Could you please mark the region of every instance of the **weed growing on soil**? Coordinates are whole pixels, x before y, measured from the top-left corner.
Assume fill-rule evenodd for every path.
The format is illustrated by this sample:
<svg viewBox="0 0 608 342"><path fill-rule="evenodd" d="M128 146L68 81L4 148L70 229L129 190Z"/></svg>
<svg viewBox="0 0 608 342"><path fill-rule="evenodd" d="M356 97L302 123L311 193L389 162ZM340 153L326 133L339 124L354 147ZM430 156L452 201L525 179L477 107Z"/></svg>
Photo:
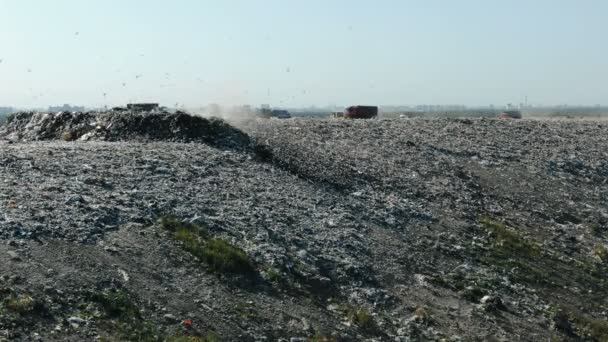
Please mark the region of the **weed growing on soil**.
<svg viewBox="0 0 608 342"><path fill-rule="evenodd" d="M533 241L522 236L518 232L507 227L504 223L496 221L490 218L482 218L480 222L485 230L491 233L493 240L489 253L481 257L483 262L499 267L504 270L514 270L514 280L521 281L527 283L546 283L550 278L550 270L538 262L541 251L539 245Z"/></svg>
<svg viewBox="0 0 608 342"><path fill-rule="evenodd" d="M608 263L608 248L606 248L606 246L599 244L595 246L594 247L593 252L596 257L600 260L605 263Z"/></svg>
<svg viewBox="0 0 608 342"><path fill-rule="evenodd" d="M560 293L564 288L585 286L592 289L594 296L604 297L608 290L608 286L605 269L599 264L588 258L564 259L554 251L543 251L537 243L532 240L524 238L502 224L490 219L481 219L482 227L491 232L494 239L489 249L479 257L481 262L492 267L508 277L512 281L530 285L542 290L541 293L548 298L553 297L561 304ZM576 330L581 334L594 337L590 340L608 341L608 323L604 320L599 320L580 314L576 315L569 313L569 320L575 323ZM596 246L594 252L601 260L603 255L608 259L608 251L604 251L601 247Z"/></svg>
<svg viewBox="0 0 608 342"><path fill-rule="evenodd" d="M100 322L102 326L107 325L109 330L114 333L114 337L104 339L107 341L130 341L153 342L159 341L159 333L155 325L142 319L139 309L135 303L131 300L131 295L124 290L116 290L112 291L96 292L89 295L89 299L99 305L102 310L103 314L105 320Z"/></svg>
<svg viewBox="0 0 608 342"><path fill-rule="evenodd" d="M246 274L253 273L254 269L245 252L241 249L233 246L225 241L217 239L210 239L207 242L199 258L207 263L214 271L221 272L226 272Z"/></svg>
<svg viewBox="0 0 608 342"><path fill-rule="evenodd" d="M105 313L111 318L117 318L125 320L136 319L140 318L140 312L136 305L132 302L128 293L122 290L117 290L117 291L94 293L91 296L91 300L99 304Z"/></svg>
<svg viewBox="0 0 608 342"><path fill-rule="evenodd" d="M8 298L4 301L4 307L8 310L12 312L21 314L29 312L34 309L34 301L32 297L28 295L15 295L17 296L12 296Z"/></svg>
<svg viewBox="0 0 608 342"><path fill-rule="evenodd" d="M599 319L591 319L587 317L580 321L575 321L580 323L584 334L598 341L608 341L608 321Z"/></svg>
<svg viewBox="0 0 608 342"><path fill-rule="evenodd" d="M172 233L175 240L181 242L184 249L208 265L212 271L220 273L227 273L250 274L255 272L253 265L245 252L241 249L230 244L223 240L212 238L208 238L208 233L205 229L193 224L182 222L174 218L162 218L160 222L161 226Z"/></svg>
<svg viewBox="0 0 608 342"><path fill-rule="evenodd" d="M265 272L267 277L269 281L276 283L280 282L281 278L281 273L277 270L275 268L269 267Z"/></svg>
<svg viewBox="0 0 608 342"><path fill-rule="evenodd" d="M481 222L484 228L493 234L494 238L494 247L498 252L510 255L517 255L525 257L532 257L540 255L540 249L538 245L522 236L517 232L507 227L504 223L493 220L489 218L482 218Z"/></svg>
<svg viewBox="0 0 608 342"><path fill-rule="evenodd" d="M344 314L349 322L356 325L361 328L368 331L372 331L376 329L376 325L373 317L367 309L363 307L356 307L346 304L341 307L341 310Z"/></svg>
<svg viewBox="0 0 608 342"><path fill-rule="evenodd" d="M196 256L200 258L203 252L205 243L205 239L201 236L199 232L195 230L189 230L181 228L173 232L173 238L176 240L181 242L183 249Z"/></svg>
<svg viewBox="0 0 608 342"><path fill-rule="evenodd" d="M606 320L591 318L575 310L567 310L563 311L566 319L573 323L577 334L581 337L585 338L585 340L598 341L608 341L608 321Z"/></svg>
<svg viewBox="0 0 608 342"><path fill-rule="evenodd" d="M212 332L208 332L205 336L201 337L197 336L183 336L171 337L167 339L166 338L166 342L220 342L221 338L216 334Z"/></svg>
<svg viewBox="0 0 608 342"><path fill-rule="evenodd" d="M598 223L593 223L595 224L591 224L589 227L590 232L594 235L600 237L603 235L604 231L604 230L600 224Z"/></svg>
<svg viewBox="0 0 608 342"><path fill-rule="evenodd" d="M337 338L336 338L332 336L320 335L316 335L308 339L308 342L337 342Z"/></svg>
<svg viewBox="0 0 608 342"><path fill-rule="evenodd" d="M245 302L241 301L238 301L234 308L234 312L236 312L241 319L252 319L256 317L257 315L254 308L249 304Z"/></svg>
<svg viewBox="0 0 608 342"><path fill-rule="evenodd" d="M179 220L173 217L168 216L160 218L160 224L163 229L173 232L177 234L183 234L190 233L194 235L197 235L203 238L207 238L208 234L207 230L197 225Z"/></svg>
<svg viewBox="0 0 608 342"><path fill-rule="evenodd" d="M93 293L89 295L89 299L100 306L102 313L102 320L98 321L99 325L112 332L112 336L104 337L102 341L110 342L119 341L154 342L217 342L222 341L217 334L211 332L202 337L197 336L169 335L162 333L154 323L146 320L141 316L139 308L134 301L131 300L132 296L126 290L113 290Z"/></svg>

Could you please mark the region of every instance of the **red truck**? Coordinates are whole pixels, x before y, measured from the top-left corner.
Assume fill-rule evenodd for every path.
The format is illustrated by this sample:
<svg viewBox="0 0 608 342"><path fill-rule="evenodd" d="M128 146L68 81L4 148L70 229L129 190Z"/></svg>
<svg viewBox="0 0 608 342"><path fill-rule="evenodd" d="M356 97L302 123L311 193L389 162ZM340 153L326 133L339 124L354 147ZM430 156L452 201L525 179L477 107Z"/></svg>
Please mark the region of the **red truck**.
<svg viewBox="0 0 608 342"><path fill-rule="evenodd" d="M352 106L345 109L344 114L344 118L363 119L369 119L378 116L378 106L364 106L358 105L356 106Z"/></svg>

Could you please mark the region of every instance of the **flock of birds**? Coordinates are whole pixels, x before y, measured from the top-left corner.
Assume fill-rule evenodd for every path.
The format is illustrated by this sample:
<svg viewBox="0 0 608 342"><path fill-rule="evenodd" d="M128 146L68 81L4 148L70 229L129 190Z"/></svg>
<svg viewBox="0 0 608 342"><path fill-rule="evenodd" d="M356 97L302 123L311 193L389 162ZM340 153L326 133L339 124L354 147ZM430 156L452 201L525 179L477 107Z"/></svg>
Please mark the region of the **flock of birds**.
<svg viewBox="0 0 608 342"><path fill-rule="evenodd" d="M176 85L169 82L171 78L171 74L167 71L164 75L165 83L162 83L158 86L161 88L168 88L172 87ZM133 80L138 81L144 77L143 73L136 73ZM202 77L198 77L194 80L199 83L205 83L205 81ZM126 81L122 81L121 84L122 88L125 88L130 84ZM292 68L288 66L284 69L286 73L292 73ZM35 100L44 96L42 93L37 95L33 95L33 99ZM105 103L107 99L108 92L103 92L102 95ZM26 68L27 73L31 73L34 71L30 66ZM80 37L80 31L74 32L74 37ZM269 87L267 90L267 96L271 97L271 90ZM306 95L307 91L303 88L301 91L301 95ZM0 64L4 63L4 58L0 58ZM139 57L145 57L145 54L141 53L140 52ZM121 74L122 70L121 69L117 69L116 72ZM292 96L291 99L295 101L295 96ZM283 104L285 100L280 100L280 103ZM32 88L29 89L32 93L34 92ZM248 94L248 91L245 91L245 94Z"/></svg>

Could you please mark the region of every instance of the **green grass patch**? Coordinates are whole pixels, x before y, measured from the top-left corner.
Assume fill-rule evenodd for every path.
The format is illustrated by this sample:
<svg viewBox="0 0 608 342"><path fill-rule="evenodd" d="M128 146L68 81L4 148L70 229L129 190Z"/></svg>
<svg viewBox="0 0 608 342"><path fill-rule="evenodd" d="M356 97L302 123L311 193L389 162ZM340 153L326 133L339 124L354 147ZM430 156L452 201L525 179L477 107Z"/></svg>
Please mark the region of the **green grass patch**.
<svg viewBox="0 0 608 342"><path fill-rule="evenodd" d="M3 304L6 309L11 312L20 314L24 314L33 311L35 306L35 301L31 296L24 294L19 295L12 295L4 300Z"/></svg>
<svg viewBox="0 0 608 342"><path fill-rule="evenodd" d="M337 338L332 336L322 335L316 335L308 339L308 342L337 342Z"/></svg>
<svg viewBox="0 0 608 342"><path fill-rule="evenodd" d="M266 274L268 278L271 282L279 282L281 279L281 273L275 269L273 268L268 268L266 272Z"/></svg>
<svg viewBox="0 0 608 342"><path fill-rule="evenodd" d="M608 341L608 320L598 319L592 318L585 315L575 310L566 311L566 314L569 319L574 325L575 330L578 335L586 340L595 341Z"/></svg>
<svg viewBox="0 0 608 342"><path fill-rule="evenodd" d="M177 234L181 234L192 233L193 235L197 235L203 238L208 237L208 231L202 227L194 224L182 221L174 217L168 216L161 218L159 222L162 228L169 231Z"/></svg>
<svg viewBox="0 0 608 342"><path fill-rule="evenodd" d="M170 334L160 331L156 324L143 318L137 305L133 300L133 295L124 290L108 290L89 294L88 299L99 305L102 315L97 322L98 326L103 328L112 334L101 339L105 342L123 341L144 342L220 342L221 340L217 334L210 332L203 336L190 336L180 333Z"/></svg>
<svg viewBox="0 0 608 342"><path fill-rule="evenodd" d="M197 256L211 267L212 270L219 272L226 272L246 274L254 273L254 268L247 255L242 249L233 246L225 241L217 239L210 239L207 242L201 254Z"/></svg>
<svg viewBox="0 0 608 342"><path fill-rule="evenodd" d="M596 293L606 293L608 289L605 270L598 263L586 258L566 261L560 258L556 251L542 251L540 245L532 239L524 237L515 230L506 226L505 224L489 218L482 218L480 222L483 228L491 234L491 245L489 250L483 252L479 257L480 262L497 269L503 274L508 275L512 281L539 286L547 289L551 288L557 290L574 286L589 289Z"/></svg>
<svg viewBox="0 0 608 342"><path fill-rule="evenodd" d="M598 223L594 223L590 225L589 224L589 229L592 234L599 237L603 236L605 232L605 229Z"/></svg>
<svg viewBox="0 0 608 342"><path fill-rule="evenodd" d="M173 239L180 242L184 250L185 250L206 264L213 271L219 273L251 274L255 273L255 268L246 253L241 249L230 244L226 241L214 238L210 238L206 229L193 224L180 221L174 218L167 217L160 220L160 225L165 229L171 232Z"/></svg>
<svg viewBox="0 0 608 342"><path fill-rule="evenodd" d="M165 340L167 342L222 342L221 338L217 334L213 332L210 332L203 336L178 336L170 337Z"/></svg>
<svg viewBox="0 0 608 342"><path fill-rule="evenodd" d="M99 305L102 315L98 324L107 330L112 332L112 336L106 336L101 340L106 342L117 341L159 342L164 340L155 325L143 319L140 313L139 308L133 300L133 296L123 289L118 290L108 290L89 294L89 300Z"/></svg>
<svg viewBox="0 0 608 342"><path fill-rule="evenodd" d="M492 234L494 240L493 245L497 252L510 256L535 257L540 255L540 246L532 240L526 238L516 231L506 226L504 223L487 218L482 218L480 221L483 227Z"/></svg>
<svg viewBox="0 0 608 342"><path fill-rule="evenodd" d="M105 314L110 318L117 318L123 320L141 319L139 308L132 302L130 294L123 290L117 290L115 291L110 291L95 293L91 294L90 299L95 303L99 304Z"/></svg>
<svg viewBox="0 0 608 342"><path fill-rule="evenodd" d="M482 218L480 222L483 228L491 234L491 244L489 252L482 255L481 260L485 263L499 268L505 272L509 273L511 278L516 281L531 284L536 284L551 285L552 281L557 280L555 276L551 274L552 269L546 265L555 263L547 256L541 256L541 250L539 245L533 240L525 237L515 230L506 226L504 223L488 218Z"/></svg>
<svg viewBox="0 0 608 342"><path fill-rule="evenodd" d="M369 331L373 331L377 330L377 326L375 321L369 310L364 307L357 307L346 304L340 307L341 310L351 324L353 324L364 330Z"/></svg>
<svg viewBox="0 0 608 342"><path fill-rule="evenodd" d="M270 282L277 283L279 283L280 282L282 278L281 274L277 269L270 267L268 268L267 268L265 272L266 276Z"/></svg>
<svg viewBox="0 0 608 342"><path fill-rule="evenodd" d="M608 263L608 249L605 245L601 244L597 244L599 245L595 245L593 249L593 253L601 262Z"/></svg>
<svg viewBox="0 0 608 342"><path fill-rule="evenodd" d="M608 320L592 319L587 319L582 322L582 330L585 335L590 337L598 341L608 341Z"/></svg>
<svg viewBox="0 0 608 342"><path fill-rule="evenodd" d="M250 320L255 319L258 315L258 314L253 306L245 302L241 301L237 302L233 309L233 310L238 316L240 318L244 320Z"/></svg>

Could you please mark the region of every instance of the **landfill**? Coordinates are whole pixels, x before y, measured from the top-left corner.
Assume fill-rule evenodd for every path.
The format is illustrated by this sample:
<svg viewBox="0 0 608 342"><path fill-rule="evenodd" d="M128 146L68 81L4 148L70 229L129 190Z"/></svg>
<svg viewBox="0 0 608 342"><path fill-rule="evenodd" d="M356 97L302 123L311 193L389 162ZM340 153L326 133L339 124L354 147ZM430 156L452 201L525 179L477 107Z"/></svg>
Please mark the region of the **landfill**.
<svg viewBox="0 0 608 342"><path fill-rule="evenodd" d="M112 111L97 113L18 113L0 129L0 340L13 341L188 340L255 341L606 341L608 337L608 123L602 121L463 119L350 120L346 119L255 119L237 128L224 121L182 113ZM221 272L165 226L172 220L197 231L196 242L221 241L243 252L254 271L246 273Z"/></svg>

